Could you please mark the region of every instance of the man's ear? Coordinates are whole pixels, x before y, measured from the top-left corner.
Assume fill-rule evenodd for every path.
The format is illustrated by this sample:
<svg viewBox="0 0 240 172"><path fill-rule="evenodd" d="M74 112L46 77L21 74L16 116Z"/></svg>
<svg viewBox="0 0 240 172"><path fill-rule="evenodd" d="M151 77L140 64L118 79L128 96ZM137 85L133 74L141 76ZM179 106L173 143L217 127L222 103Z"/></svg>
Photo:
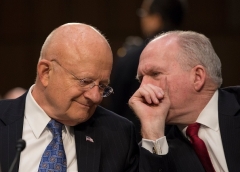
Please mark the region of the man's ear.
<svg viewBox="0 0 240 172"><path fill-rule="evenodd" d="M48 85L50 72L52 70L51 67L51 62L49 60L43 59L39 61L37 67L37 69L39 80L45 88Z"/></svg>
<svg viewBox="0 0 240 172"><path fill-rule="evenodd" d="M206 72L205 68L201 65L196 65L193 69L192 67L192 71L191 74L192 72L193 82L194 88L196 91L200 91L203 87L205 83L206 77Z"/></svg>

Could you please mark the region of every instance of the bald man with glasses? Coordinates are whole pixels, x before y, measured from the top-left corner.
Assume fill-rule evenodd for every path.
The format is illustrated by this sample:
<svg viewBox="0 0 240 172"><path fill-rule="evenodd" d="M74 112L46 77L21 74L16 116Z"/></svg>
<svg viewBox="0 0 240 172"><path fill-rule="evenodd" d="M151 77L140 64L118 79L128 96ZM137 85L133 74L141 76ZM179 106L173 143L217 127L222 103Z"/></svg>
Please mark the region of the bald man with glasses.
<svg viewBox="0 0 240 172"><path fill-rule="evenodd" d="M35 171L74 172L78 171L89 172L133 172L138 171L139 153L139 149L136 140L135 132L133 124L127 120L99 106L103 98L108 96L114 91L109 85L109 80L112 67L112 54L110 46L104 37L94 28L88 25L77 23L68 23L57 28L48 36L42 47L39 60L37 66L37 75L35 84L30 87L29 91L19 98L12 100L4 100L0 101L0 160L2 171L8 171L14 159L16 150L15 148L17 140L21 138L26 141L26 147L20 155L20 160L17 160L13 171L26 172Z"/></svg>

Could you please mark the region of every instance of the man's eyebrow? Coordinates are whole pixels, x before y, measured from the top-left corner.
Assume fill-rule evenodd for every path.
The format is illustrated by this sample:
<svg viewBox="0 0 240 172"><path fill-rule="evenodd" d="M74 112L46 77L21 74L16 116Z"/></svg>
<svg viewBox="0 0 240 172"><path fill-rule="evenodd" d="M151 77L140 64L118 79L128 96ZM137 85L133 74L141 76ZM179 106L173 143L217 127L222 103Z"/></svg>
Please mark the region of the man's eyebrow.
<svg viewBox="0 0 240 172"><path fill-rule="evenodd" d="M110 83L110 79L103 79L105 80L101 80L98 82L105 85L109 85Z"/></svg>

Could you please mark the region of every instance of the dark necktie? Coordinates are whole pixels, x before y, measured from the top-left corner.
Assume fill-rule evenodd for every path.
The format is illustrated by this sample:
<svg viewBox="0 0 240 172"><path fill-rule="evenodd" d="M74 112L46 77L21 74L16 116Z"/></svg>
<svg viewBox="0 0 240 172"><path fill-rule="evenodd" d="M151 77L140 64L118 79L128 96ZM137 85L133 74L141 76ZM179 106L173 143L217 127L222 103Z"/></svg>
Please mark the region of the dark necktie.
<svg viewBox="0 0 240 172"><path fill-rule="evenodd" d="M200 124L198 123L194 123L189 125L186 131L186 135L191 139L192 145L203 166L206 171L207 172L215 172L215 171L211 162L206 146L204 142L198 137L198 133L200 126Z"/></svg>
<svg viewBox="0 0 240 172"><path fill-rule="evenodd" d="M53 138L52 140L46 148L42 156L39 167L38 172L66 172L67 170L67 164L66 157L63 144L62 137L62 126L64 125L52 119L47 125L48 129L52 132L53 136Z"/></svg>

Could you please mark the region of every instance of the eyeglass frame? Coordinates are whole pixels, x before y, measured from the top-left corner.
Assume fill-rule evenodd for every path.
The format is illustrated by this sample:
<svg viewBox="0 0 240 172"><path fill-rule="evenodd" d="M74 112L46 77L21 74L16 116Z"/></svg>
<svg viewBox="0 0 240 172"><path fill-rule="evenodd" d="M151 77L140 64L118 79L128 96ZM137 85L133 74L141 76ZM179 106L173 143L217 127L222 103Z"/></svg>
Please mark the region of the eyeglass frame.
<svg viewBox="0 0 240 172"><path fill-rule="evenodd" d="M94 80L90 78L86 78L80 79L74 75L74 74L64 67L55 59L51 60L51 62L55 62L61 67L68 73L74 77L74 78L78 80L80 84L78 84L82 87L88 87L85 91L89 90L96 86L100 87L99 88L99 90L102 90L102 93L100 92L102 97L107 97L111 94L114 93L113 88L107 85L102 84L96 85L98 84L95 84ZM84 86L85 85L83 85L86 79L92 81ZM107 89L109 91L104 91Z"/></svg>

